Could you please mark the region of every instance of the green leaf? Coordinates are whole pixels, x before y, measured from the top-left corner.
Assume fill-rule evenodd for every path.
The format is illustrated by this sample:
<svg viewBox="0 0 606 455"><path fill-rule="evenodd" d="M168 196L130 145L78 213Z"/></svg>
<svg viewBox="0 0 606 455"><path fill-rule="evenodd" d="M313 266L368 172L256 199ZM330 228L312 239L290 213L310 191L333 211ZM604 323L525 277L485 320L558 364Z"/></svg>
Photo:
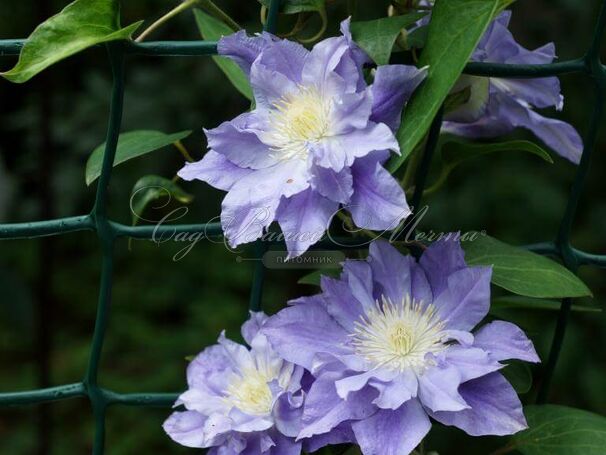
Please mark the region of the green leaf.
<svg viewBox="0 0 606 455"><path fill-rule="evenodd" d="M427 39L428 26L423 26L417 28L413 30L408 34L406 36L405 40L407 49L411 49L414 48L419 49L424 47Z"/></svg>
<svg viewBox="0 0 606 455"><path fill-rule="evenodd" d="M389 63L389 59L393 46L400 31L408 26L413 24L426 15L425 13L412 13L404 15L388 17L375 20L351 23L351 32L353 38L364 51L379 65L383 65Z"/></svg>
<svg viewBox="0 0 606 455"><path fill-rule="evenodd" d="M327 269L322 270L318 270L308 274L302 277L298 280L298 284L305 284L317 286L320 286L321 276L327 276L335 278L339 277L342 269Z"/></svg>
<svg viewBox="0 0 606 455"><path fill-rule="evenodd" d="M530 368L526 363L519 361L507 361L508 365L500 371L512 386L518 394L524 394L528 392L532 385L532 374Z"/></svg>
<svg viewBox="0 0 606 455"><path fill-rule="evenodd" d="M138 22L124 28L120 28L119 21L119 0L76 0L60 12L37 27L28 39L22 50L18 61L15 67L8 71L0 74L7 79L16 83L21 83L25 82L51 65L94 45L111 41L129 39L142 22Z"/></svg>
<svg viewBox="0 0 606 455"><path fill-rule="evenodd" d="M490 313L496 315L501 314L503 310L522 310L555 311L559 311L562 302L555 300L543 299L524 297L526 296L510 296L504 296L493 299L491 304ZM601 308L593 306L575 304L571 306L571 310L577 312L602 312Z"/></svg>
<svg viewBox="0 0 606 455"><path fill-rule="evenodd" d="M252 101L253 97L252 90L246 75L235 62L225 57L219 56L212 56L213 60L232 84L243 96ZM212 16L199 9L194 9L195 19L200 33L205 40L218 40L223 36L233 34L233 30L224 23Z"/></svg>
<svg viewBox="0 0 606 455"><path fill-rule="evenodd" d="M167 134L157 131L139 130L120 134L115 157L113 165L115 166L133 158L152 152L181 140L190 135L192 131L184 131L172 134ZM103 158L105 147L105 142L94 149L87 162L85 176L86 184L89 185L98 178L101 172Z"/></svg>
<svg viewBox="0 0 606 455"><path fill-rule="evenodd" d="M163 198L174 199L184 204L188 204L193 200L193 196L182 189L178 184L171 180L161 176L155 175L147 175L140 178L134 186L131 192L131 196L132 224L135 225L143 216L145 209L153 202ZM163 203L163 207L168 203Z"/></svg>
<svg viewBox="0 0 606 455"><path fill-rule="evenodd" d="M590 290L577 276L555 261L521 248L509 245L489 236L483 236L471 241L462 243L466 261L470 265L493 265L492 283L513 293L530 297L547 298L579 297L592 295Z"/></svg>
<svg viewBox="0 0 606 455"><path fill-rule="evenodd" d="M404 119L397 133L401 156L393 157L388 168L392 173L401 166L417 144L421 141L444 100L457 80L496 11L499 0L438 0L432 12L432 18L429 25L426 45L420 57L419 66L429 66L427 79L415 92L407 105Z"/></svg>
<svg viewBox="0 0 606 455"><path fill-rule="evenodd" d="M524 408L529 428L512 436L512 442L507 446L525 455L604 455L606 446L606 417L583 410L557 405L532 405Z"/></svg>
<svg viewBox="0 0 606 455"><path fill-rule="evenodd" d="M325 0L282 0L281 2L279 11L284 14L295 14L303 12L319 12L325 10ZM262 5L268 8L270 4L270 0L259 0Z"/></svg>
<svg viewBox="0 0 606 455"><path fill-rule="evenodd" d="M497 15L516 1L517 0L499 0L499 4L497 8L497 10L495 16Z"/></svg>

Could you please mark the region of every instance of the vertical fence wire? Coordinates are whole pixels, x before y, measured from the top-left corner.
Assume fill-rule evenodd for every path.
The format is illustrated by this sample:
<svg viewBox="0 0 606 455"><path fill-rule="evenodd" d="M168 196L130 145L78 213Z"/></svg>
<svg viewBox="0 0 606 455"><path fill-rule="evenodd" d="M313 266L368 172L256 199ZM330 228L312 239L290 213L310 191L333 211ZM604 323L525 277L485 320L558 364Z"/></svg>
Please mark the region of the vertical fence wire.
<svg viewBox="0 0 606 455"><path fill-rule="evenodd" d="M0 407L41 403L79 397L88 397L92 408L95 428L93 455L104 454L106 411L108 406L115 404L135 406L170 406L176 398L176 393L144 393L122 394L101 388L98 379L105 336L108 325L111 302L114 244L117 237L149 238L152 231L148 226L130 227L111 221L107 213L109 186L123 111L124 83L124 54L135 53L160 56L211 55L216 53L216 42L168 42L146 43L115 42L107 45L113 81L106 145L92 214L53 220L0 226L0 239L32 238L88 230L96 231L101 247L101 265L98 304L88 363L82 382L23 392L0 393ZM543 77L566 73L583 72L593 80L594 105L590 124L585 134L583 154L574 179L569 197L555 242L540 244L536 251L543 254L556 254L567 268L576 273L579 266L588 264L606 268L606 256L585 253L572 247L570 237L578 205L590 167L590 160L595 148L599 127L603 119L603 106L606 99L606 72L599 55L606 22L606 0L603 0L591 44L584 58L542 65L510 65L483 63L471 63L466 66L466 73L484 76L515 77ZM570 315L572 299L563 299L559 313L549 355L541 381L537 401L546 402ZM415 178L413 196L410 203L415 211L419 208L442 122L442 109L432 123ZM258 241L254 249L255 261L250 299L250 310L260 311L265 270L262 261L268 243ZM264 29L272 33L276 31L280 0L271 0ZM0 41L0 56L17 54L24 43L20 40ZM182 225L170 227L179 231L200 231L218 234L221 226L210 225Z"/></svg>
<svg viewBox="0 0 606 455"><path fill-rule="evenodd" d="M260 240L256 240L254 248L254 267L249 304L249 311L260 311L262 307L263 286L265 278L265 268L263 262L263 256L267 250L267 243ZM264 30L270 33L276 33L278 15L280 4L280 0L271 0L268 11L266 22L264 26Z"/></svg>
<svg viewBox="0 0 606 455"><path fill-rule="evenodd" d="M98 183L95 202L92 213L101 247L102 260L99 297L89 361L83 382L88 393L94 415L95 431L93 450L93 455L100 455L104 453L105 437L105 422L107 402L98 385L98 378L99 366L109 319L112 289L114 233L107 217L108 195L112 169L118 142L123 111L124 87L124 47L122 42L107 44L113 82L108 129L101 173Z"/></svg>
<svg viewBox="0 0 606 455"><path fill-rule="evenodd" d="M606 24L606 0L601 5L600 11L590 46L584 58L586 68L589 75L593 80L593 89L594 99L593 110L589 126L584 138L584 148L571 190L570 194L555 242L561 258L565 266L573 273L577 273L579 264L577 255L575 255L570 240L572 228L580 199L589 172L591 157L595 149L600 125L603 119L603 111L606 89L606 72L600 60L600 51ZM571 297L562 300L554 332L551 346L537 397L537 403L545 403L548 398L550 387L560 353L570 316L572 301Z"/></svg>

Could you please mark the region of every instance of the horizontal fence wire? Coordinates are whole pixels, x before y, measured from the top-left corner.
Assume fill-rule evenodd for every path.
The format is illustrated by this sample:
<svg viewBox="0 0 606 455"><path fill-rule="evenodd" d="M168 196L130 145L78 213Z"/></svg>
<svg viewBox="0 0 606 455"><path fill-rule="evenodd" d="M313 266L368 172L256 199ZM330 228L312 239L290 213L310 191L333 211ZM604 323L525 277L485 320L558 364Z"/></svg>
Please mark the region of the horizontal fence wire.
<svg viewBox="0 0 606 455"><path fill-rule="evenodd" d="M87 387L84 382L69 384L43 389L5 394L0 395L0 406L14 406L45 403L73 398L81 398L88 397ZM178 393L139 393L121 394L107 389L99 388L98 391L102 397L107 406L117 404L135 406L158 406L162 407L171 406L178 397Z"/></svg>
<svg viewBox="0 0 606 455"><path fill-rule="evenodd" d="M590 69L584 57L575 59L547 64L507 64L483 62L468 62L463 70L464 74L479 76L496 77L531 78L553 76L578 72L591 73ZM210 41L198 40L196 41L154 41L138 43L130 41L125 43L124 54L162 57L191 56L196 57L217 55L217 41ZM18 56L26 40L20 39L18 40L0 40L0 56Z"/></svg>
<svg viewBox="0 0 606 455"><path fill-rule="evenodd" d="M133 41L128 41L124 43L123 54L138 55L143 55L163 57L190 56L196 57L217 54L217 41L194 40L196 41L155 41L138 43ZM20 52L26 42L23 38L16 40L0 40L0 56L17 56ZM97 47L101 47L104 45L98 45Z"/></svg>
<svg viewBox="0 0 606 455"><path fill-rule="evenodd" d="M0 406L19 406L85 397L90 401L95 420L94 455L100 455L104 453L106 408L113 405L170 407L177 398L178 393L120 393L98 386L98 372L110 312L114 246L116 239L125 238L154 240L181 233L203 233L207 238L222 237L221 223L186 224L153 226L130 226L108 219L106 211L109 185L121 122L124 93L124 61L126 56L133 55L164 57L190 56L197 57L217 54L217 43L212 41L160 41L140 43L129 41L106 44L113 77L113 83L106 146L93 209L90 214L57 219L22 223L0 224L0 240L28 239L90 230L96 234L102 247L102 264L99 297L88 365L82 381L50 388L16 392L0 393ZM591 156L594 151L606 93L606 70L598 56L606 22L606 0L603 0L592 41L586 54L581 58L539 65L468 62L464 70L465 74L488 77L533 78L575 73L586 74L593 82L594 105L591 121L585 134L583 155L577 170L556 240L524 246L530 251L558 258L570 270L576 273L579 266L588 265L606 268L606 256L585 252L573 247L569 241L577 208L590 167ZM542 376L538 397L539 403L546 400L569 318L572 300L563 298L548 360ZM435 150L442 119L441 110L432 123L416 176L412 207L421 207L421 200L430 164ZM256 261L249 304L251 310L261 310L262 291L265 273L262 261ZM316 244L313 249L361 248L359 239L329 237ZM27 40L0 40L0 56L18 56L26 41ZM280 0L271 0L265 30L275 33ZM255 246L255 256L260 259L269 246L283 243L258 241Z"/></svg>

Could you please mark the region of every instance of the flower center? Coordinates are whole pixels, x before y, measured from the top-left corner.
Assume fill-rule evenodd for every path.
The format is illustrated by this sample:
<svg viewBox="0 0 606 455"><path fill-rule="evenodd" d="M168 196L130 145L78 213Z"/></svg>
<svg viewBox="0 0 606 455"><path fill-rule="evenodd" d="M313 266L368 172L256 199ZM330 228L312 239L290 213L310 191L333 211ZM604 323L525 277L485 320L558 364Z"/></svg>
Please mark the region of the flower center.
<svg viewBox="0 0 606 455"><path fill-rule="evenodd" d="M273 401L273 396L268 383L273 379L255 369L251 369L243 372L242 376L236 375L229 383L225 391L226 395L224 399L228 404L248 414L257 415L265 415L270 413Z"/></svg>
<svg viewBox="0 0 606 455"><path fill-rule="evenodd" d="M429 361L425 355L429 353L437 353L446 347L442 340L443 323L436 314L435 308L431 305L423 305L407 296L401 302L395 303L384 297L362 315L360 321L355 321L355 328L351 336L355 352L376 366L381 366L400 371L411 368L420 373Z"/></svg>
<svg viewBox="0 0 606 455"><path fill-rule="evenodd" d="M274 106L271 115L271 121L273 129L270 135L270 140L272 144L272 150L280 159L289 159L297 157L303 159L307 157L309 143L316 142L327 134L329 126L331 102L323 98L316 87L300 87L299 91L281 98Z"/></svg>

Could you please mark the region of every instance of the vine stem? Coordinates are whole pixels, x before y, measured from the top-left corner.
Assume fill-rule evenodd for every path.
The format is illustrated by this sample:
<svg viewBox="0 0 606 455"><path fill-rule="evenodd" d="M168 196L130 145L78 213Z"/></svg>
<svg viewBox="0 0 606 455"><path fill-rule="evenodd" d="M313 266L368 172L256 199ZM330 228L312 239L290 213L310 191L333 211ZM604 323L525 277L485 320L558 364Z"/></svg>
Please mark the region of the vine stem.
<svg viewBox="0 0 606 455"><path fill-rule="evenodd" d="M195 161L187 149L180 140L177 141L173 143L173 144L185 159L186 161L191 163Z"/></svg>
<svg viewBox="0 0 606 455"><path fill-rule="evenodd" d="M297 16L297 20L291 31L282 35L280 35L281 37L286 38L294 36L300 32L305 26L309 19L309 16L306 18L304 13L299 13Z"/></svg>
<svg viewBox="0 0 606 455"><path fill-rule="evenodd" d="M153 23L138 36L135 40L135 42L141 42L148 37L151 33L182 12L187 10L193 7L199 0L186 0L179 5L171 10Z"/></svg>
<svg viewBox="0 0 606 455"><path fill-rule="evenodd" d="M223 22L235 31L242 29L231 17L218 7L210 0L185 0L153 23L138 36L135 40L135 42L141 42L146 39L149 35L176 16L185 11L197 6L205 10L209 13Z"/></svg>
<svg viewBox="0 0 606 455"><path fill-rule="evenodd" d="M262 5L259 12L260 16L259 18L262 25L263 26L267 25L266 24L267 18L267 7L266 7L263 5Z"/></svg>

